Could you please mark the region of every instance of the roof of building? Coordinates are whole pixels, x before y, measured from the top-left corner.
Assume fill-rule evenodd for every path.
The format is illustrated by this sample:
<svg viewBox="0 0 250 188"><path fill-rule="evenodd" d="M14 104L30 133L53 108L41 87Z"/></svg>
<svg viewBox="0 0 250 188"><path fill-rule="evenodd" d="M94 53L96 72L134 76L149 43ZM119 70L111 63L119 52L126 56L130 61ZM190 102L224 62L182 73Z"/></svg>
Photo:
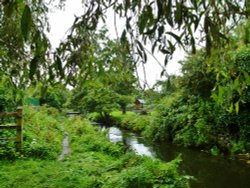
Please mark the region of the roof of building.
<svg viewBox="0 0 250 188"><path fill-rule="evenodd" d="M138 100L140 104L145 104L145 101L142 99L137 99L137 102Z"/></svg>

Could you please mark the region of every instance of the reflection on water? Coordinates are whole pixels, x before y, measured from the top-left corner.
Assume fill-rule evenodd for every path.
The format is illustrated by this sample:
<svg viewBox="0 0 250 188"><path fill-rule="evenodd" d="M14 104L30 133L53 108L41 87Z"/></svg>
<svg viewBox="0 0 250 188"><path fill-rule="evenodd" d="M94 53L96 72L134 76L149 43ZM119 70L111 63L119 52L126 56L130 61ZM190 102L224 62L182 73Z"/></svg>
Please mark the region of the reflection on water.
<svg viewBox="0 0 250 188"><path fill-rule="evenodd" d="M187 148L178 147L172 144L167 143L161 144L156 145L149 141L145 139L127 131L121 130L115 127L110 127L107 136L110 140L110 141L115 143L119 142L123 142L137 153L137 154L142 155L159 158L165 161L169 161L177 157L181 152L183 161L180 166L181 170L185 173L196 177L197 181L191 183L191 188L250 188L250 168L246 166L238 161L231 160L221 157L214 157L209 154L199 151ZM106 128L102 128L103 131Z"/></svg>
<svg viewBox="0 0 250 188"><path fill-rule="evenodd" d="M130 136L132 137L126 137L126 144L139 155L143 155L151 157L155 157L155 155L151 148L148 146L146 146L142 143L138 143L138 139L134 136Z"/></svg>
<svg viewBox="0 0 250 188"><path fill-rule="evenodd" d="M114 127L110 127L108 132L107 136L111 142L115 143L120 142L124 141L123 140L123 136L122 133L118 128Z"/></svg>
<svg viewBox="0 0 250 188"><path fill-rule="evenodd" d="M156 153L157 157L165 161L169 161L176 157L181 152L183 161L180 166L182 171L185 173L196 177L198 181L192 182L192 188L250 188L250 168L238 161L227 159L223 157L215 157L210 155L210 154L195 150L187 148L178 147L172 144L162 144L154 146Z"/></svg>
<svg viewBox="0 0 250 188"><path fill-rule="evenodd" d="M123 131L115 127L110 127L107 134L107 139L108 137L110 141L114 143L121 142L122 142L128 146L139 155L143 155L151 157L155 157L155 154L151 148L143 143L141 143L139 138L135 135L134 134ZM101 130L105 130L105 127L101 127Z"/></svg>

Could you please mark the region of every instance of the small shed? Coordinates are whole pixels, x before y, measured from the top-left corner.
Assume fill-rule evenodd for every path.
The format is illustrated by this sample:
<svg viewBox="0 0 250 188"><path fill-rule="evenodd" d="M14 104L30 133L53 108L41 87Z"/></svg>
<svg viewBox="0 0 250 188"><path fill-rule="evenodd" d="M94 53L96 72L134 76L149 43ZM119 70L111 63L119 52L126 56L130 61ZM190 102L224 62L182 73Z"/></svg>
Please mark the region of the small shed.
<svg viewBox="0 0 250 188"><path fill-rule="evenodd" d="M135 103L136 107L136 111L137 110L143 109L143 107L145 103L146 102L142 99L136 99Z"/></svg>
<svg viewBox="0 0 250 188"><path fill-rule="evenodd" d="M39 106L40 104L40 100L36 98L32 97L27 97L29 98L24 99L24 103L25 105L34 106Z"/></svg>

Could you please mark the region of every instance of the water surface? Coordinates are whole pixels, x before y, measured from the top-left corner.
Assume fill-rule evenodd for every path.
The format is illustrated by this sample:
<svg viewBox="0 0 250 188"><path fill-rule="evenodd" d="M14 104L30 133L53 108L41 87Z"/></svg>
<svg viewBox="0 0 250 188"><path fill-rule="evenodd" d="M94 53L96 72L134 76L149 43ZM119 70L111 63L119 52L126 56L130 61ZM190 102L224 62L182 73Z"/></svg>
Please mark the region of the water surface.
<svg viewBox="0 0 250 188"><path fill-rule="evenodd" d="M180 147L169 143L159 144L158 145L151 142L151 141L132 133L128 131L122 130L116 127L110 127L107 136L110 140L110 141L115 143L120 142L124 143L133 150L139 155L144 155L160 159L164 161L171 161L181 153L183 161L181 164L180 169L186 174L190 175L195 176L197 180L191 183L191 188L250 188L250 168L244 164L236 160L232 160L222 157L215 157L210 155L210 154L192 149ZM103 126L102 130L106 128Z"/></svg>

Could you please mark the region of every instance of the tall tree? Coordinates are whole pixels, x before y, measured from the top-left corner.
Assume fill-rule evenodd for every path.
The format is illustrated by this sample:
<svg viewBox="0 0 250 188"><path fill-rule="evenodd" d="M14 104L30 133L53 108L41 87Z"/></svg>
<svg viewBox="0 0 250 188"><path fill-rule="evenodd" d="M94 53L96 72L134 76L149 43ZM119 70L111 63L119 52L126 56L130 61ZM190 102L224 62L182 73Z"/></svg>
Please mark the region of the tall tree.
<svg viewBox="0 0 250 188"><path fill-rule="evenodd" d="M239 23L248 18L250 11L250 6L247 0L240 1L234 0L233 1L225 0L218 1L212 0L210 1L204 0L124 0L126 1L112 0L108 1L104 0L89 0L84 3L85 9L86 10L84 14L76 19L74 25L83 24L89 30L93 30L97 28L97 26L101 19L105 21L105 14L109 9L113 9L115 18L117 17L125 19L126 27L124 31L130 34L130 39L131 43L138 55L144 62L148 58L141 42L142 40L146 45L149 41L152 45L152 52L157 48L166 55L166 63L176 49L176 44L181 46L188 51L196 52L196 45L199 42L205 41L207 54L211 54L211 47L221 45L228 41L226 35ZM196 37L200 30L200 38Z"/></svg>
<svg viewBox="0 0 250 188"><path fill-rule="evenodd" d="M68 59L67 63L74 63L75 69L75 75L73 75L73 79L69 81L75 88L72 102L77 101L81 103L81 107L86 109L81 109L89 112L98 111L107 121L110 112L114 107L118 108L118 103L125 114L127 105L130 101L131 95L135 89L136 83L134 72L133 60L131 57L128 42L125 35L122 40L111 40L106 37L106 31L105 29L99 32L93 32L89 36L88 40L93 42L86 48L88 53L82 53L82 49L80 46L73 54L69 53L69 55L62 53L62 57ZM66 42L66 46L70 44L73 41L71 39L68 44ZM84 45L80 40L79 46ZM76 56L74 54L76 53L81 55ZM77 103L72 105L76 107ZM88 60L85 55L89 56Z"/></svg>

